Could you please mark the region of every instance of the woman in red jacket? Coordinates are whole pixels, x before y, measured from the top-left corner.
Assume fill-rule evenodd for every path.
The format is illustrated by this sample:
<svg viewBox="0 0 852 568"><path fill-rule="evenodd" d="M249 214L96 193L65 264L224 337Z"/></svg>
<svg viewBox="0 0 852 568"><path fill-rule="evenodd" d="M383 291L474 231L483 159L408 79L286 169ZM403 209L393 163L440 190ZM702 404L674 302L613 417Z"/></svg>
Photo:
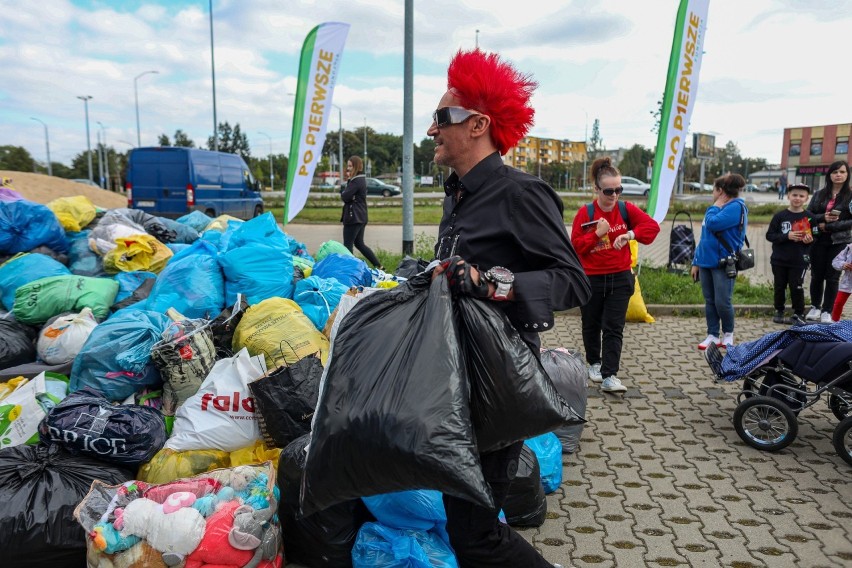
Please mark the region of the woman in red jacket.
<svg viewBox="0 0 852 568"><path fill-rule="evenodd" d="M620 171L613 165L609 156L594 160L591 171L596 199L592 204L580 208L573 221L571 240L591 284L592 294L588 303L581 307L583 338L590 380L601 384L601 390L605 392L623 392L627 389L616 376L619 368L624 326L629 300L634 291L634 276L632 272L629 241L636 240L643 244L651 244L660 230L658 223L631 202L619 202L619 197L623 190Z"/></svg>

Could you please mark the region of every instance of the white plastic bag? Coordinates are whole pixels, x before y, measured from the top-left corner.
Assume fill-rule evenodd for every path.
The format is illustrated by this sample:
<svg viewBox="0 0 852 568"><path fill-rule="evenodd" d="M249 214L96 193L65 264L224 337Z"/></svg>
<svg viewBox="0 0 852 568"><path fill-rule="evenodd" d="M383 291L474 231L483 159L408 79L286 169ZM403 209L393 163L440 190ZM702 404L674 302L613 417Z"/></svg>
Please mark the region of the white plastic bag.
<svg viewBox="0 0 852 568"><path fill-rule="evenodd" d="M40 360L51 365L56 365L72 361L80 351L94 328L98 325L91 309L87 307L78 313L56 318L53 322L47 325L41 330L37 344L37 353Z"/></svg>
<svg viewBox="0 0 852 568"><path fill-rule="evenodd" d="M261 440L261 434L254 413L254 400L247 385L267 373L263 356L251 356L245 347L233 357L217 361L196 394L189 398L177 410L172 434L164 447L178 451L213 449L231 452L244 447L253 445L257 440Z"/></svg>
<svg viewBox="0 0 852 568"><path fill-rule="evenodd" d="M46 392L45 374L43 372L32 379L23 384L0 402L0 448L12 447L27 443L37 432L39 424L46 415L36 397Z"/></svg>

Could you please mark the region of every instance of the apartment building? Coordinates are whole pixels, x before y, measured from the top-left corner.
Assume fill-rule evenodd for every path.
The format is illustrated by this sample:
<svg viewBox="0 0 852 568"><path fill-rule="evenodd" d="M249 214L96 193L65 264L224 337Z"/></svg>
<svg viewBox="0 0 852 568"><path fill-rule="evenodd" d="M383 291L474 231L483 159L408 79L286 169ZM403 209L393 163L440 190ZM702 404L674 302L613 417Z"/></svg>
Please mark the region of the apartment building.
<svg viewBox="0 0 852 568"><path fill-rule="evenodd" d="M852 131L852 123L830 125L784 128L781 168L786 171L789 180L807 184L815 191L824 185L826 172L831 163L838 160L850 161L852 157L849 145L850 131Z"/></svg>
<svg viewBox="0 0 852 568"><path fill-rule="evenodd" d="M521 139L518 144L507 152L503 158L504 164L521 169L526 169L528 164L539 162L543 165L554 163L561 163L582 162L586 152L586 145L584 141L574 141L528 136Z"/></svg>

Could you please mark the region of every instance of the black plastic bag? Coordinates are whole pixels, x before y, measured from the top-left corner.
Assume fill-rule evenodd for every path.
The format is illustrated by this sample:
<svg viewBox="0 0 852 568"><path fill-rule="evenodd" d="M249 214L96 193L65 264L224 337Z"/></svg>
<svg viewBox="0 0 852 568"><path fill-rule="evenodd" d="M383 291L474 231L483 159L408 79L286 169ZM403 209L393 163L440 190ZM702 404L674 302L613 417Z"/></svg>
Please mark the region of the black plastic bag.
<svg viewBox="0 0 852 568"><path fill-rule="evenodd" d="M487 453L551 431L560 426L586 422L556 390L535 354L503 313L491 303L460 295L455 301L459 337L470 383L471 395L470 406L479 452Z"/></svg>
<svg viewBox="0 0 852 568"><path fill-rule="evenodd" d="M267 375L248 384L255 402L255 413L258 417L259 426L267 446L284 448L294 440L311 431L311 423L317 403L320 382L323 372L321 360L315 356L308 356L289 366L280 367Z"/></svg>
<svg viewBox="0 0 852 568"><path fill-rule="evenodd" d="M0 548L3 552L2 565L20 568L78 568L86 566L86 532L73 517L73 510L85 496L94 480L99 479L111 485L133 480L135 473L88 457L72 456L57 445L40 444L36 446L23 445L0 450Z"/></svg>
<svg viewBox="0 0 852 568"><path fill-rule="evenodd" d="M43 372L53 372L67 376L71 376L71 370L73 366L73 360L56 365L50 365L38 362L28 363L11 367L0 369L0 382L4 382L16 377L21 376L29 379L33 378Z"/></svg>
<svg viewBox="0 0 852 568"><path fill-rule="evenodd" d="M305 447L310 441L310 435L305 435L295 440L285 447L280 456L278 468L277 481L282 497L279 502L278 513L281 524L287 561L302 564L311 567L347 568L352 566L351 551L360 528L364 523L375 520L360 498L343 502L306 517L300 516L299 494L306 457Z"/></svg>
<svg viewBox="0 0 852 568"><path fill-rule="evenodd" d="M420 258L416 259L410 256L406 255L399 263L394 273L395 276L401 277L409 279L415 276L415 275L424 271L429 263Z"/></svg>
<svg viewBox="0 0 852 568"><path fill-rule="evenodd" d="M559 349L545 349L541 354L542 364L557 391L581 417L585 417L587 398L587 368L582 358L577 354L561 348ZM584 424L575 424L558 427L554 432L562 444L562 453L573 453L578 447Z"/></svg>
<svg viewBox="0 0 852 568"><path fill-rule="evenodd" d="M373 293L360 300L343 320L336 336L316 411L301 496L304 515L353 498L416 488L434 489L493 509L493 500L480 468L468 407L468 388L453 324L451 299L446 278L438 278L430 284L430 274L423 274L391 290Z"/></svg>
<svg viewBox="0 0 852 568"><path fill-rule="evenodd" d="M165 444L167 437L165 423L161 412L149 406L131 405L115 405L91 388L85 388L69 395L59 403L39 425L39 433L42 440L55 442L72 454L92 457L107 462L135 467L150 460Z"/></svg>
<svg viewBox="0 0 852 568"><path fill-rule="evenodd" d="M516 527L539 527L544 523L547 511L547 502L541 478L539 463L535 453L524 443L518 462L517 474L511 483L507 496L503 505L503 510L508 525Z"/></svg>
<svg viewBox="0 0 852 568"><path fill-rule="evenodd" d="M0 318L0 369L11 367L36 361L37 357L35 340L38 334L36 329L16 321L12 315L9 313Z"/></svg>
<svg viewBox="0 0 852 568"><path fill-rule="evenodd" d="M245 296L241 294L237 294L237 300L233 307L226 308L211 322L210 327L213 337L213 343L216 349L217 358L221 359L233 356L232 347L233 336L236 328L249 306Z"/></svg>

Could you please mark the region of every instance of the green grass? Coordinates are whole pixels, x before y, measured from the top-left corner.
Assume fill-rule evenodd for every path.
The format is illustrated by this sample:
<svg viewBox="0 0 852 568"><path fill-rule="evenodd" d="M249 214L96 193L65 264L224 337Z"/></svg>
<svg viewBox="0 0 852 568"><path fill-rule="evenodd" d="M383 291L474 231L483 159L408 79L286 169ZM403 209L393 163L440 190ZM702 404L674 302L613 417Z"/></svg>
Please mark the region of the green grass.
<svg viewBox="0 0 852 568"><path fill-rule="evenodd" d="M643 266L640 272L639 280L644 301L648 304L677 305L683 304L690 305L704 305L704 300L699 283L693 282L689 274L671 273L664 268L654 268ZM752 285L745 276L739 275L735 281L733 303L744 305L771 305L773 301L773 287L768 284Z"/></svg>

